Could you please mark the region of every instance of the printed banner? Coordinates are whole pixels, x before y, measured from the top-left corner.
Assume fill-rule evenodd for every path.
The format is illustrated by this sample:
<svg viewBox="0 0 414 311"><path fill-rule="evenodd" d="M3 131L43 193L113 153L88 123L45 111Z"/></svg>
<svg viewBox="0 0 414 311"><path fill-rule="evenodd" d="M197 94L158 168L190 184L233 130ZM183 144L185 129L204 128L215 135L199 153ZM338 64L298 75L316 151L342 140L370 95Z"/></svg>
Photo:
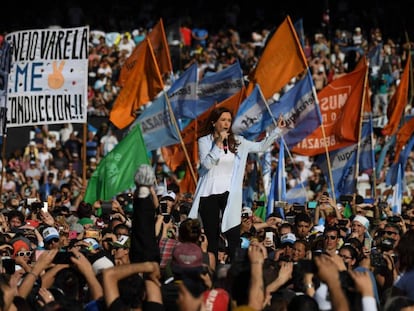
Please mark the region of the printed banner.
<svg viewBox="0 0 414 311"><path fill-rule="evenodd" d="M6 38L12 47L12 60L10 72L8 79L7 108L7 127L29 126L47 124L76 123L86 123L87 117L87 84L89 28L84 26L79 28L27 30L9 33Z"/></svg>

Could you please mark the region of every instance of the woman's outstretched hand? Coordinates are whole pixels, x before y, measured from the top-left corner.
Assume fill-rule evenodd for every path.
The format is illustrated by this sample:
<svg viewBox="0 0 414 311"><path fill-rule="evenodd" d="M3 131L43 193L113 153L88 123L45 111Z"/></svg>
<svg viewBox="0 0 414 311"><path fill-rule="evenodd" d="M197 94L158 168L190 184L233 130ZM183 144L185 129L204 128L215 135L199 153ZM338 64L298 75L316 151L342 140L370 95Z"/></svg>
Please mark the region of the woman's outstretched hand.
<svg viewBox="0 0 414 311"><path fill-rule="evenodd" d="M281 114L278 119L277 124L277 125L279 128L283 128L286 127L286 123L285 119L284 119L282 114Z"/></svg>

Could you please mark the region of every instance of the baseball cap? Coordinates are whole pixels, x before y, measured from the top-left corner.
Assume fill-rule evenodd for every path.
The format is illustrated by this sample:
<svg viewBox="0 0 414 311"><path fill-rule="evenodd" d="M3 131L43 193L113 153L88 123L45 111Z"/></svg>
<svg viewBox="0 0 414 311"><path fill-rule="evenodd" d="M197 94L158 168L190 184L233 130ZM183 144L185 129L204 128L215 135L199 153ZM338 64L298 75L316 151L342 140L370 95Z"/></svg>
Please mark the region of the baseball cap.
<svg viewBox="0 0 414 311"><path fill-rule="evenodd" d="M92 250L96 250L100 248L100 244L93 238L87 238L83 240L85 242L89 244L89 245L88 249Z"/></svg>
<svg viewBox="0 0 414 311"><path fill-rule="evenodd" d="M230 298L229 294L225 289L221 288L218 288L214 289L208 290L203 293L203 301L205 306L205 310L208 311L225 311L229 309L229 306Z"/></svg>
<svg viewBox="0 0 414 311"><path fill-rule="evenodd" d="M280 240L282 245L285 244L294 244L296 240L296 236L292 233L288 233L286 234L281 236Z"/></svg>
<svg viewBox="0 0 414 311"><path fill-rule="evenodd" d="M114 264L108 257L104 256L101 257L93 262L92 267L96 275L102 272L102 270L113 267L114 265Z"/></svg>
<svg viewBox="0 0 414 311"><path fill-rule="evenodd" d="M252 216L252 212L251 208L247 207L243 207L241 213L242 216L247 214L249 218L250 217Z"/></svg>
<svg viewBox="0 0 414 311"><path fill-rule="evenodd" d="M125 235L121 235L118 239L117 241L111 243L114 247L121 248L130 248L131 242L129 236Z"/></svg>
<svg viewBox="0 0 414 311"><path fill-rule="evenodd" d="M203 256L202 251L200 246L194 243L190 242L182 242L177 244L174 249L172 255L171 267L174 274L179 274L196 270L201 271L203 264Z"/></svg>
<svg viewBox="0 0 414 311"><path fill-rule="evenodd" d="M45 242L47 242L55 238L59 239L59 233L56 228L52 227L48 227L44 229L42 233L44 241Z"/></svg>
<svg viewBox="0 0 414 311"><path fill-rule="evenodd" d="M161 198L161 200L163 199L172 200L170 201L175 201L176 197L176 194L172 191L166 191L168 192L164 192Z"/></svg>

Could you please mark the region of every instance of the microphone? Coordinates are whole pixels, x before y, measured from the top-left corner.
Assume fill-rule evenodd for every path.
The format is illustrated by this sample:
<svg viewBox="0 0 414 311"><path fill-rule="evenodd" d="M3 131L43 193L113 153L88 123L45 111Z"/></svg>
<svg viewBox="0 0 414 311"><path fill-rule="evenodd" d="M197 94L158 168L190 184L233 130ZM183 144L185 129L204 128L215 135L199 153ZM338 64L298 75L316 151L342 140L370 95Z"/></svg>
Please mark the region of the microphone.
<svg viewBox="0 0 414 311"><path fill-rule="evenodd" d="M228 143L227 138L223 140L223 148L226 155L228 151Z"/></svg>

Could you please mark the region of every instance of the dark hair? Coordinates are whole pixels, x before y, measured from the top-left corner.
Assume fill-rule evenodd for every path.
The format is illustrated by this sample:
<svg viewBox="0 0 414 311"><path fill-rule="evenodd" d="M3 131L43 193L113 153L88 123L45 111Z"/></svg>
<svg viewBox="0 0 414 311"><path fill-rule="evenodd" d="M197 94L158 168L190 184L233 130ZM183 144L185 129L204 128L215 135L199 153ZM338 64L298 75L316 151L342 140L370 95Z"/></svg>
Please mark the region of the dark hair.
<svg viewBox="0 0 414 311"><path fill-rule="evenodd" d="M303 212L296 214L295 219L295 225L298 225L299 222L305 222L309 224L311 223L311 219L309 215L307 213Z"/></svg>
<svg viewBox="0 0 414 311"><path fill-rule="evenodd" d="M214 125L224 112L225 113L230 113L233 119L233 115L232 111L225 107L216 107L210 114L208 120L205 124L205 125L200 132L198 136L199 137L214 133L215 127L214 129ZM235 139L235 138L230 126L229 130L228 143L229 150L236 154L237 151L237 147L239 144Z"/></svg>
<svg viewBox="0 0 414 311"><path fill-rule="evenodd" d="M305 251L308 252L311 248L310 243L304 239L297 239L294 243L294 244L296 243L300 243L305 246Z"/></svg>
<svg viewBox="0 0 414 311"><path fill-rule="evenodd" d="M179 240L182 242L187 242L198 243L201 233L201 224L199 220L197 219L188 218L181 222L181 223L179 227Z"/></svg>
<svg viewBox="0 0 414 311"><path fill-rule="evenodd" d="M397 246L397 252L399 255L400 270L402 271L406 271L410 270L414 268L414 230L410 229L403 234Z"/></svg>
<svg viewBox="0 0 414 311"><path fill-rule="evenodd" d="M333 231L337 233L337 234L339 238L340 232L339 227L335 226L327 226L324 231L324 235L328 232L333 232Z"/></svg>
<svg viewBox="0 0 414 311"><path fill-rule="evenodd" d="M353 268L357 266L359 266L358 265L360 261L360 256L357 250L353 245L349 243L345 243L339 250L339 251L343 249L349 251L352 257L352 258L356 260L355 265L354 263Z"/></svg>

